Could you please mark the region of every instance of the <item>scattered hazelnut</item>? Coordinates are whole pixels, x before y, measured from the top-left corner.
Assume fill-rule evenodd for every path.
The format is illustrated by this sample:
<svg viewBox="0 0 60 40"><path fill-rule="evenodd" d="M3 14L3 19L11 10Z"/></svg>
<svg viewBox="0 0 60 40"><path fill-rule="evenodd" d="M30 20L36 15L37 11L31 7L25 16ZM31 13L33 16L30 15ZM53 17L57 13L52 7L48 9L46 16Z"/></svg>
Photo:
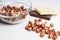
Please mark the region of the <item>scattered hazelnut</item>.
<svg viewBox="0 0 60 40"><path fill-rule="evenodd" d="M40 29L38 28L36 28L36 33L39 33L40 31Z"/></svg>
<svg viewBox="0 0 60 40"><path fill-rule="evenodd" d="M29 21L29 24L32 24L32 21Z"/></svg>
<svg viewBox="0 0 60 40"><path fill-rule="evenodd" d="M42 19L38 19L39 22L42 22Z"/></svg>
<svg viewBox="0 0 60 40"><path fill-rule="evenodd" d="M35 23L38 22L38 19L35 19L34 21Z"/></svg>
<svg viewBox="0 0 60 40"><path fill-rule="evenodd" d="M53 35L53 40L56 40L57 38L57 36L55 35Z"/></svg>
<svg viewBox="0 0 60 40"><path fill-rule="evenodd" d="M31 30L36 31L37 28L36 27L32 27L33 29Z"/></svg>
<svg viewBox="0 0 60 40"><path fill-rule="evenodd" d="M40 32L40 37L44 37L44 32Z"/></svg>
<svg viewBox="0 0 60 40"><path fill-rule="evenodd" d="M60 35L60 31L57 31L56 33L55 29L52 29L53 25L52 22L48 28L46 25L47 22L41 24L38 22L42 22L38 20L41 20L39 19L35 19L34 22L30 21L29 22L28 24L30 25L29 28L27 26L26 30L27 28L29 32L30 31L35 31L36 33L40 33L40 37L44 37L45 34L49 34L48 35L49 40L51 38L54 40L56 40L59 35Z"/></svg>
<svg viewBox="0 0 60 40"><path fill-rule="evenodd" d="M42 31L42 28L40 26L39 30Z"/></svg>
<svg viewBox="0 0 60 40"><path fill-rule="evenodd" d="M49 34L49 30L47 29L45 29L45 34Z"/></svg>
<svg viewBox="0 0 60 40"><path fill-rule="evenodd" d="M41 27L45 28L46 25L45 24L41 24Z"/></svg>
<svg viewBox="0 0 60 40"><path fill-rule="evenodd" d="M57 38L59 35L59 33L57 31L56 34Z"/></svg>
<svg viewBox="0 0 60 40"><path fill-rule="evenodd" d="M53 30L51 31L55 33L55 29L51 29Z"/></svg>
<svg viewBox="0 0 60 40"><path fill-rule="evenodd" d="M25 29L28 30L28 26L26 26Z"/></svg>
<svg viewBox="0 0 60 40"><path fill-rule="evenodd" d="M48 36L48 38L53 38L53 32L50 32Z"/></svg>
<svg viewBox="0 0 60 40"><path fill-rule="evenodd" d="M32 31L32 27L28 27L28 31Z"/></svg>
<svg viewBox="0 0 60 40"><path fill-rule="evenodd" d="M52 23L50 23L50 27L54 27L54 24Z"/></svg>
<svg viewBox="0 0 60 40"><path fill-rule="evenodd" d="M60 31L57 31L57 32L59 35L60 37Z"/></svg>

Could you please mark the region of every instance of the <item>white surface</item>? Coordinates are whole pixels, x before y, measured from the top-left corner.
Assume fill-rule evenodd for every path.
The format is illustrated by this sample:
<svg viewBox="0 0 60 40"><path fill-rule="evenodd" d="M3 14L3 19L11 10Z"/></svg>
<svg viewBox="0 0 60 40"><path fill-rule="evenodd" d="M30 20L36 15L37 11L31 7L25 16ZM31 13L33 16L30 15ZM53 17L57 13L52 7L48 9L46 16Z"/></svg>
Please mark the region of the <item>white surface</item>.
<svg viewBox="0 0 60 40"><path fill-rule="evenodd" d="M52 40L47 38L49 37L46 36L42 38L38 36L40 35L34 32L30 32L26 30L25 31L25 27L29 20L34 20L35 18L28 15L26 19L26 20L19 24L15 25L7 25L9 24L0 23L0 40ZM59 12L60 10L60 5L59 7L60 3L60 0L31 0L31 1L33 5L33 7L37 6L42 7L51 7L55 9L55 10ZM54 23L55 26L53 27L57 30L60 30L60 15L58 16L52 17L50 21L44 20L47 21L49 24L50 22ZM60 37L57 39L58 40L60 39Z"/></svg>

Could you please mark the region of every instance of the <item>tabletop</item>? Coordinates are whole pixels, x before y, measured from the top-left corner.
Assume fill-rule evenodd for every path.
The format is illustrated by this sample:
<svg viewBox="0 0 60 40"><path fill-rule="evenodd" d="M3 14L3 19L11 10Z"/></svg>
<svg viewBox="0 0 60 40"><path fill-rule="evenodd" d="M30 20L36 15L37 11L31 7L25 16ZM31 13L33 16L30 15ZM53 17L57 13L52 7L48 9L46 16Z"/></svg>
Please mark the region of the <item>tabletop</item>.
<svg viewBox="0 0 60 40"><path fill-rule="evenodd" d="M26 30L25 31L25 27L30 19L32 21L37 18L31 16L28 14L23 22L15 25L12 25L6 24L1 21L0 22L0 40L51 40L53 39L48 39L47 35L42 38L38 36L40 35L34 32L30 32ZM31 1L33 6L32 5L32 9L37 6L40 7L47 7L45 6L50 7L51 7L55 9L58 13L57 12L58 16L52 16L50 20L51 21L44 20L43 18L43 20L48 22L49 23L54 23L54 27L56 30L60 30L60 20L59 22L60 18L59 12L60 10L60 5L59 7L60 3L60 0L29 0ZM59 40L60 38L59 36L57 40Z"/></svg>

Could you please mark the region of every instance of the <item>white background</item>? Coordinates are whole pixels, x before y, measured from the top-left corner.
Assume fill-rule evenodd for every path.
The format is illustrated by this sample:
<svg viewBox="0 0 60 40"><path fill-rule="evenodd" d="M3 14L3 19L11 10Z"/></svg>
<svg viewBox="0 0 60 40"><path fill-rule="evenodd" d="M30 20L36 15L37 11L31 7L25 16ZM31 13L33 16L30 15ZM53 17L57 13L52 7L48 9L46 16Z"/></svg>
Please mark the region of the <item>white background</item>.
<svg viewBox="0 0 60 40"><path fill-rule="evenodd" d="M29 20L34 20L36 18L29 16L31 15L27 15L26 19L24 19L26 20L22 22L22 23L14 25L10 25L6 24L0 22L0 40L51 40L53 39L48 39L48 36L47 35L42 38L38 36L40 35L34 32L30 32L26 30L25 31L25 27ZM50 21L44 20L47 21L48 23L52 23L50 22L54 23L55 26L53 27L57 30L60 30L60 15L59 12L60 13L59 10L60 12L60 0L29 0L32 2L33 6L33 8L38 6L41 7L50 7L54 9L58 12L57 14L59 14L58 16L56 16L52 17ZM6 2L6 0L3 0L3 2ZM60 38L59 36L57 40L59 40Z"/></svg>

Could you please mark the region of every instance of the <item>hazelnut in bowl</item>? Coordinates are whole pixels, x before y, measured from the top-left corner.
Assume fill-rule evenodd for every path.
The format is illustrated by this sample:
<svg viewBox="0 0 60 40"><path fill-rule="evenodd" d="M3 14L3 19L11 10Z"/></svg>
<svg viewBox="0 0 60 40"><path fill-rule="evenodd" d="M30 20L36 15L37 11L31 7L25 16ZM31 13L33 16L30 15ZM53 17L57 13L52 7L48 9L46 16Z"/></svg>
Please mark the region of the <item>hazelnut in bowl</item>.
<svg viewBox="0 0 60 40"><path fill-rule="evenodd" d="M32 3L29 1L25 0L22 0L18 1L14 1L3 3L0 9L0 19L5 22L11 24L16 24L21 22L24 21L24 20L31 9L32 7Z"/></svg>

